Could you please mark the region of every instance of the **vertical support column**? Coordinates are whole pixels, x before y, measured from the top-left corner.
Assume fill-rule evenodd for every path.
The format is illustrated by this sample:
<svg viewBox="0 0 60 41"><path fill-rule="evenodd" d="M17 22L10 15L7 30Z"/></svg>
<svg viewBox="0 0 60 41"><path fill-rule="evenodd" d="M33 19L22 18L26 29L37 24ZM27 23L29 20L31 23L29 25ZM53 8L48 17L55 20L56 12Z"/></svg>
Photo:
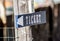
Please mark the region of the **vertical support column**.
<svg viewBox="0 0 60 41"><path fill-rule="evenodd" d="M14 17L16 15L26 14L34 12L33 11L33 7L32 9L33 4L32 6L32 0L13 0L14 8ZM15 26L15 41L32 41L32 38L30 26L25 26L27 27L17 28ZM15 17L14 18L14 20L16 20Z"/></svg>

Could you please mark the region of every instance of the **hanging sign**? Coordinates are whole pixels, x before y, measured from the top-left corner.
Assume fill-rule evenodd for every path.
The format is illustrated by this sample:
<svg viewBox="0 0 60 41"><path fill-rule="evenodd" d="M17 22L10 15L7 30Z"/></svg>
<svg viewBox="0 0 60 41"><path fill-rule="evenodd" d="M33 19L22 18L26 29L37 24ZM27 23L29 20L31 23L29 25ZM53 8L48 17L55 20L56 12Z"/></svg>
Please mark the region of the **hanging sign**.
<svg viewBox="0 0 60 41"><path fill-rule="evenodd" d="M46 11L39 11L41 12L37 12L29 14L17 15L15 15L15 25L17 28L27 26L35 25L39 24L43 24L46 23Z"/></svg>

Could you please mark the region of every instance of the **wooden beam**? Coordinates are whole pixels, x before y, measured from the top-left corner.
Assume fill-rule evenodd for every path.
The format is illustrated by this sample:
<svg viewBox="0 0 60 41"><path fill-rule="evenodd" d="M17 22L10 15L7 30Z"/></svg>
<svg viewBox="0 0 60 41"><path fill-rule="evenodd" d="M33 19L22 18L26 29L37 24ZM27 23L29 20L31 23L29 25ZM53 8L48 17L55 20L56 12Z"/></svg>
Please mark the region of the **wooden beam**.
<svg viewBox="0 0 60 41"><path fill-rule="evenodd" d="M14 6L14 15L19 15L28 13L32 13L33 11L33 7L32 9L33 4L32 6L32 0L13 0ZM17 29L15 26L15 39L16 37L15 41L32 41L32 38L30 26L25 26L27 27L19 28Z"/></svg>

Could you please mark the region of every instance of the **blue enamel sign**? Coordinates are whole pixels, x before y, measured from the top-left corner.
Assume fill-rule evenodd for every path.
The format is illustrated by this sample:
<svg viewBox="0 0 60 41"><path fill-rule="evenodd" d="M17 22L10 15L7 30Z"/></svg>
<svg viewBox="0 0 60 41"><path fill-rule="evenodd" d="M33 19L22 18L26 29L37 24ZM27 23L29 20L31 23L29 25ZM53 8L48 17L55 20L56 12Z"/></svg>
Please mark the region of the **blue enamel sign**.
<svg viewBox="0 0 60 41"><path fill-rule="evenodd" d="M17 15L15 15L15 26L18 28L26 26L37 25L38 24L42 24L46 23L46 11L39 11L41 12L37 12L29 14Z"/></svg>

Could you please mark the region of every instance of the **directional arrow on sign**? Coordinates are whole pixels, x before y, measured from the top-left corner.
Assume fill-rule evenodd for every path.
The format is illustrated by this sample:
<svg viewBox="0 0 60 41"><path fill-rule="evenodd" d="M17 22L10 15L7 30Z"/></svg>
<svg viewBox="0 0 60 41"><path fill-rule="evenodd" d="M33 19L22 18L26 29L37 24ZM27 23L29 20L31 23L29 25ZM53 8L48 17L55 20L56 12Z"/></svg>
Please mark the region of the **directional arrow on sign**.
<svg viewBox="0 0 60 41"><path fill-rule="evenodd" d="M23 16L19 17L21 18L18 18L17 24L23 26L24 26L23 21Z"/></svg>

